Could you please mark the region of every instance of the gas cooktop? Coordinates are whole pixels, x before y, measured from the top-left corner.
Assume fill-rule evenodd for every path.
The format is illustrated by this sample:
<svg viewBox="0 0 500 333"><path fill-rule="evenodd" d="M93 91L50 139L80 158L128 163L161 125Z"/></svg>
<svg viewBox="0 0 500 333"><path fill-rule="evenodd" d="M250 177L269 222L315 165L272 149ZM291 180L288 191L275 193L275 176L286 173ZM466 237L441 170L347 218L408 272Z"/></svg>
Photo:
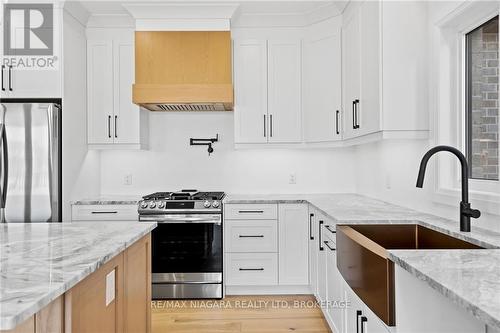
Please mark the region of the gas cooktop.
<svg viewBox="0 0 500 333"><path fill-rule="evenodd" d="M168 212L173 213L193 213L197 212L208 213L219 213L222 211L221 202L225 195L225 192L205 192L194 190L183 190L176 192L158 192L147 195L143 197L138 206L139 215L148 214L164 214Z"/></svg>

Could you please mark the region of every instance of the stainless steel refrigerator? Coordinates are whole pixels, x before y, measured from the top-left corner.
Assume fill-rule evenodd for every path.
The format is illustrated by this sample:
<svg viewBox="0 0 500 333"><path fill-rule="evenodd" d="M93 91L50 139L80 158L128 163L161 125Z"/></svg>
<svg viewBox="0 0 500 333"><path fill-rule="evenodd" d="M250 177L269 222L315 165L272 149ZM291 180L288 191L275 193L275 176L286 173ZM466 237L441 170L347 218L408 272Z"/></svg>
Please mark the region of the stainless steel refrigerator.
<svg viewBox="0 0 500 333"><path fill-rule="evenodd" d="M0 189L0 218L2 223L21 222L60 222L62 213L61 166L61 105L60 100L10 99L2 99L0 110Z"/></svg>

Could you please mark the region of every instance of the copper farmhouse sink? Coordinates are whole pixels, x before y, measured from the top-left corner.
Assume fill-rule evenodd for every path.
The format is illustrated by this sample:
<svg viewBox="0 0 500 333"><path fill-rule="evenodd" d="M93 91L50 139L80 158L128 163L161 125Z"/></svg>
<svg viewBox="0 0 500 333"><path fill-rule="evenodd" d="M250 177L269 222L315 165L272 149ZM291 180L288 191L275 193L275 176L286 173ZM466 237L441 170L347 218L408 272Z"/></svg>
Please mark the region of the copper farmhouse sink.
<svg viewBox="0 0 500 333"><path fill-rule="evenodd" d="M434 230L415 224L365 224L361 225L337 225L337 266L343 277L352 289L375 314L389 326L395 326L394 263L388 257L388 250L399 249L481 249L481 247Z"/></svg>

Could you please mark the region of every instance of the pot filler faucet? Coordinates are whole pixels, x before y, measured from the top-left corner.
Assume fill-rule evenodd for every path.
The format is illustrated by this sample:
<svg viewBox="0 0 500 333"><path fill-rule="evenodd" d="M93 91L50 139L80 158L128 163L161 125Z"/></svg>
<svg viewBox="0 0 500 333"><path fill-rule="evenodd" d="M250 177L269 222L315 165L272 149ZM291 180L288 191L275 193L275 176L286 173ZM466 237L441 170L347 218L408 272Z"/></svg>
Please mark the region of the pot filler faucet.
<svg viewBox="0 0 500 333"><path fill-rule="evenodd" d="M461 164L461 170L462 200L460 203L460 231L465 232L470 232L471 228L470 217L477 218L481 216L480 210L472 209L468 200L468 165L465 156L457 149L453 147L441 145L442 146L437 146L429 150L423 157L421 161L416 186L422 189L425 175L425 172L428 160L436 153L442 151L447 151L455 155L459 160Z"/></svg>

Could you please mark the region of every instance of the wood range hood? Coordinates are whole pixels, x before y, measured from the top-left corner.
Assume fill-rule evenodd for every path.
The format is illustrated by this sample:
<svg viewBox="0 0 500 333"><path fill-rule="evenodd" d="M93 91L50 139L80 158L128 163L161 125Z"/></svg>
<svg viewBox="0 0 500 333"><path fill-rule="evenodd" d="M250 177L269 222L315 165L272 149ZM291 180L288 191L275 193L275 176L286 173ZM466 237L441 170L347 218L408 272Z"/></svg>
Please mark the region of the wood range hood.
<svg viewBox="0 0 500 333"><path fill-rule="evenodd" d="M135 83L133 87L133 102L151 111L232 111L234 103L232 77L231 46L230 31L135 31Z"/></svg>

